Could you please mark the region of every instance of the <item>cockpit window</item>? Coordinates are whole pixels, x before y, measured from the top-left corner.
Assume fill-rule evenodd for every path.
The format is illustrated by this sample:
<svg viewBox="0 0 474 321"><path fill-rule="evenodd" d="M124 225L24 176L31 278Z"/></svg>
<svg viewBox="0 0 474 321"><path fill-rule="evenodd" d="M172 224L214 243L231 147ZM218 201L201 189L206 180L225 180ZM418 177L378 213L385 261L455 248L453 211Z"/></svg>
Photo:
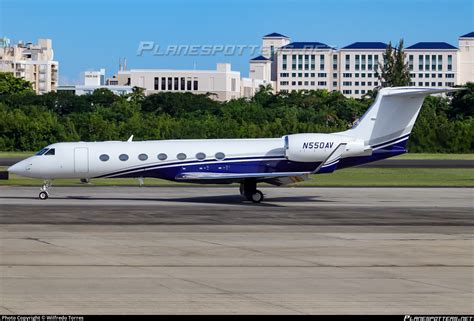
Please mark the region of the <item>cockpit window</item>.
<svg viewBox="0 0 474 321"><path fill-rule="evenodd" d="M48 148L44 148L35 154L38 156L43 155L47 150L48 152Z"/></svg>
<svg viewBox="0 0 474 321"><path fill-rule="evenodd" d="M52 148L50 149L45 153L43 154L46 155L55 155L55 150L56 149Z"/></svg>

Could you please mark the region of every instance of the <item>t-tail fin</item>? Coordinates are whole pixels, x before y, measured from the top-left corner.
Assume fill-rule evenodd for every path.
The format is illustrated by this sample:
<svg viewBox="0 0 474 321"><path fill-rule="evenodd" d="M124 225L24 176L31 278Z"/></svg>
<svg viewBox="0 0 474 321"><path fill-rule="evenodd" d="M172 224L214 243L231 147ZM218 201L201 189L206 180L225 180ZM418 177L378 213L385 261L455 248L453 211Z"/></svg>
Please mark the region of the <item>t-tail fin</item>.
<svg viewBox="0 0 474 321"><path fill-rule="evenodd" d="M450 91L463 90L463 88L434 88L412 87L394 87L390 88L384 88L379 91L375 101L372 105L353 128L343 133L363 140L365 145L375 148L402 142L407 140L411 132L422 105L425 97L431 94L445 93Z"/></svg>

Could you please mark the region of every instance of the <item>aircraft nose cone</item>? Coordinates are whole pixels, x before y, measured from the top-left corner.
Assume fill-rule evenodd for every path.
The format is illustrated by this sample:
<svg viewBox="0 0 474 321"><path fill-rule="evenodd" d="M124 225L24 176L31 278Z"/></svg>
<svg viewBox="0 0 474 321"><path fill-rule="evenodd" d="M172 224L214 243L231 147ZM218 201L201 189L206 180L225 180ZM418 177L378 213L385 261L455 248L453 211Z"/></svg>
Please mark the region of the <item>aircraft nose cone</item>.
<svg viewBox="0 0 474 321"><path fill-rule="evenodd" d="M26 167L24 162L20 162L13 165L8 168L8 172L14 174L20 175L24 173L26 171Z"/></svg>

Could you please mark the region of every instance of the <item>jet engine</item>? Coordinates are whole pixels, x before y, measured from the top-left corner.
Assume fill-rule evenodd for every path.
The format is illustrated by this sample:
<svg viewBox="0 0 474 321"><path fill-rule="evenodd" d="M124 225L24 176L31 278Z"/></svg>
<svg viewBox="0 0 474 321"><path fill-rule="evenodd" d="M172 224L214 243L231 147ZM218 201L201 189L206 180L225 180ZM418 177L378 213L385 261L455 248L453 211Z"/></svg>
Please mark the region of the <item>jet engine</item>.
<svg viewBox="0 0 474 321"><path fill-rule="evenodd" d="M285 155L289 161L304 162L317 162L326 160L335 149L342 143L346 144L345 149L340 158L356 156L363 156L371 154L371 150L366 150L363 141L347 136L332 134L295 134L284 136L285 146Z"/></svg>

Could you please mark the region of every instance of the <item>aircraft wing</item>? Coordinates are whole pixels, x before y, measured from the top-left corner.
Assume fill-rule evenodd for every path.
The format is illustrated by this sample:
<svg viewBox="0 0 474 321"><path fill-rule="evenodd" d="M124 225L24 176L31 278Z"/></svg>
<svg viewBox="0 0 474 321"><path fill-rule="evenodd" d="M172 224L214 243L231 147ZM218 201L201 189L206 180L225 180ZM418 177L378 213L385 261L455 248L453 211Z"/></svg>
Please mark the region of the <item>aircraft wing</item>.
<svg viewBox="0 0 474 321"><path fill-rule="evenodd" d="M176 175L176 180L228 180L250 178L258 178L265 179L269 178L290 177L304 176L305 175L310 174L310 172L290 172L254 173L227 173L205 172L189 172L180 174Z"/></svg>

